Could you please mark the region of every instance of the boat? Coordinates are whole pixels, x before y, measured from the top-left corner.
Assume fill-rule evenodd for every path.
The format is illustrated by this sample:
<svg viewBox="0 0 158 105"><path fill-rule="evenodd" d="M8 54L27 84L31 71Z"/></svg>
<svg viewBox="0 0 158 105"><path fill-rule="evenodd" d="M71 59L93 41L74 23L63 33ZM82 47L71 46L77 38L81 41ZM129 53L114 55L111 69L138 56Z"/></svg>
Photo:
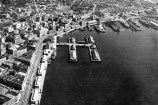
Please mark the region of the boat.
<svg viewBox="0 0 158 105"><path fill-rule="evenodd" d="M69 38L69 43L76 43L76 41L74 37L70 37L72 38Z"/></svg>
<svg viewBox="0 0 158 105"><path fill-rule="evenodd" d="M76 46L77 45L73 44L69 46L69 55L70 53L69 57L70 55L69 62L75 62L73 63L77 62L77 57Z"/></svg>
<svg viewBox="0 0 158 105"><path fill-rule="evenodd" d="M140 28L140 25L137 20L133 19L129 19L130 22L136 26Z"/></svg>
<svg viewBox="0 0 158 105"><path fill-rule="evenodd" d="M48 65L52 64L51 63L51 59L48 59Z"/></svg>
<svg viewBox="0 0 158 105"><path fill-rule="evenodd" d="M85 29L85 27L80 27L79 30L84 31Z"/></svg>
<svg viewBox="0 0 158 105"><path fill-rule="evenodd" d="M54 51L51 55L51 59L54 60L56 57L56 51Z"/></svg>
<svg viewBox="0 0 158 105"><path fill-rule="evenodd" d="M133 31L141 31L140 27L138 27L132 23L132 22L128 20L128 24L130 25L130 29Z"/></svg>
<svg viewBox="0 0 158 105"><path fill-rule="evenodd" d="M101 32L105 33L106 32L102 25L103 24L98 24L100 25L95 25L95 29L99 32Z"/></svg>
<svg viewBox="0 0 158 105"><path fill-rule="evenodd" d="M88 30L91 31L92 31L92 27L89 25L87 25Z"/></svg>
<svg viewBox="0 0 158 105"><path fill-rule="evenodd" d="M114 24L111 24L111 27L114 32L119 32L120 30L121 29Z"/></svg>
<svg viewBox="0 0 158 105"><path fill-rule="evenodd" d="M88 43L89 41L87 37L84 37L84 41Z"/></svg>
<svg viewBox="0 0 158 105"><path fill-rule="evenodd" d="M95 44L95 42L92 36L88 36L90 37L87 39L89 39L89 43Z"/></svg>
<svg viewBox="0 0 158 105"><path fill-rule="evenodd" d="M149 27L150 26L150 22L147 20L140 18L139 21L141 24Z"/></svg>
<svg viewBox="0 0 158 105"><path fill-rule="evenodd" d="M155 29L158 29L158 24L153 21L148 21L150 22L150 26Z"/></svg>
<svg viewBox="0 0 158 105"><path fill-rule="evenodd" d="M128 23L124 20L119 20L120 24L126 28L129 28L130 27Z"/></svg>
<svg viewBox="0 0 158 105"><path fill-rule="evenodd" d="M114 32L119 32L120 31L120 27L113 21L108 21L104 23L111 28Z"/></svg>

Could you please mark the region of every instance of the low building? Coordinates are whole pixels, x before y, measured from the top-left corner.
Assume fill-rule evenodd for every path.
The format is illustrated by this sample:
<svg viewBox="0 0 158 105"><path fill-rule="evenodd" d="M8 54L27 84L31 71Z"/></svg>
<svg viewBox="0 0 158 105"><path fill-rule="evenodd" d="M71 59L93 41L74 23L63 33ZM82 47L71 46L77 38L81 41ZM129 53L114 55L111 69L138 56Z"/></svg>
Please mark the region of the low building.
<svg viewBox="0 0 158 105"><path fill-rule="evenodd" d="M17 56L21 56L23 54L27 52L27 46L25 46L17 48L16 56L17 54Z"/></svg>
<svg viewBox="0 0 158 105"><path fill-rule="evenodd" d="M1 77L1 83L9 87L13 87L14 89L21 90L22 88L23 83L25 76L19 74L11 75L7 74Z"/></svg>
<svg viewBox="0 0 158 105"><path fill-rule="evenodd" d="M15 44L19 44L23 42L23 40L21 38L20 34L18 34L12 33L14 34L10 34L10 35L6 37L6 42L11 42Z"/></svg>
<svg viewBox="0 0 158 105"><path fill-rule="evenodd" d="M41 28L37 28L33 30L33 33L37 35L37 37L42 37L42 36L47 34L48 33L48 29L47 28L39 27Z"/></svg>
<svg viewBox="0 0 158 105"><path fill-rule="evenodd" d="M28 59L22 56L20 57L14 57L14 59L28 65L32 64L31 63L31 59Z"/></svg>
<svg viewBox="0 0 158 105"><path fill-rule="evenodd" d="M0 54L1 56L6 53L6 44L2 43L0 43Z"/></svg>
<svg viewBox="0 0 158 105"><path fill-rule="evenodd" d="M4 56L0 56L0 65L4 62L6 61L6 57Z"/></svg>
<svg viewBox="0 0 158 105"><path fill-rule="evenodd" d="M1 76L7 73L9 69L8 68L4 66L0 66L0 76Z"/></svg>

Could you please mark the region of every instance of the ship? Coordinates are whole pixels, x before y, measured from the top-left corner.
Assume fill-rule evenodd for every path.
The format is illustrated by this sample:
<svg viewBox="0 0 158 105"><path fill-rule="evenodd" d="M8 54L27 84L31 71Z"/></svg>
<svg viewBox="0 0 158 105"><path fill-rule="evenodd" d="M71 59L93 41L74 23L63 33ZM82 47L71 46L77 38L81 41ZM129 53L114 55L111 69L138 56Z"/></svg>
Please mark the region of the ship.
<svg viewBox="0 0 158 105"><path fill-rule="evenodd" d="M84 41L88 43L89 41L87 37L84 37Z"/></svg>
<svg viewBox="0 0 158 105"><path fill-rule="evenodd" d="M79 30L84 31L85 29L85 27L80 27Z"/></svg>
<svg viewBox="0 0 158 105"><path fill-rule="evenodd" d="M130 29L133 31L141 31L140 27L138 27L132 23L132 22L128 20L128 24L130 25Z"/></svg>
<svg viewBox="0 0 158 105"><path fill-rule="evenodd" d="M88 36L90 37L87 39L89 39L89 43L95 44L95 42L92 36Z"/></svg>
<svg viewBox="0 0 158 105"><path fill-rule="evenodd" d="M125 20L121 19L119 21L121 25L125 27L125 28L129 28L130 26L129 25Z"/></svg>
<svg viewBox="0 0 158 105"><path fill-rule="evenodd" d="M69 43L76 43L76 39L74 37L70 37L72 38L69 38Z"/></svg>
<svg viewBox="0 0 158 105"><path fill-rule="evenodd" d="M51 50L52 50L51 59L54 60L56 58L57 52L56 53L57 48L55 43L52 43Z"/></svg>
<svg viewBox="0 0 158 105"><path fill-rule="evenodd" d="M148 21L150 22L150 26L155 29L158 29L158 24L153 21Z"/></svg>
<svg viewBox="0 0 158 105"><path fill-rule="evenodd" d="M120 27L113 21L108 21L104 23L111 28L114 32L119 32L120 31Z"/></svg>
<svg viewBox="0 0 158 105"><path fill-rule="evenodd" d="M52 64L51 63L51 59L49 57L48 61L48 65Z"/></svg>
<svg viewBox="0 0 158 105"><path fill-rule="evenodd" d="M130 22L135 25L135 26L140 28L140 25L137 20L133 19L129 19Z"/></svg>
<svg viewBox="0 0 158 105"><path fill-rule="evenodd" d="M139 21L141 24L149 27L150 26L150 22L147 20L140 18Z"/></svg>
<svg viewBox="0 0 158 105"><path fill-rule="evenodd" d="M54 60L56 57L56 51L54 51L51 55L51 59Z"/></svg>
<svg viewBox="0 0 158 105"><path fill-rule="evenodd" d="M76 46L77 45L73 44L69 46L69 55L70 53L69 57L70 55L69 62L77 62L77 55L76 50Z"/></svg>
<svg viewBox="0 0 158 105"><path fill-rule="evenodd" d="M92 27L89 25L87 25L88 30L91 31L92 31Z"/></svg>
<svg viewBox="0 0 158 105"><path fill-rule="evenodd" d="M98 51L96 45L95 46L94 44L90 46L89 49L91 60L93 62L101 62L101 59Z"/></svg>
<svg viewBox="0 0 158 105"><path fill-rule="evenodd" d="M107 30L103 28L102 24L98 24L100 25L95 25L95 29L99 32L101 32L105 33L106 31Z"/></svg>
<svg viewBox="0 0 158 105"><path fill-rule="evenodd" d="M76 41L74 37L70 37L72 38L69 38L69 62L77 62L77 57L76 44L75 46Z"/></svg>

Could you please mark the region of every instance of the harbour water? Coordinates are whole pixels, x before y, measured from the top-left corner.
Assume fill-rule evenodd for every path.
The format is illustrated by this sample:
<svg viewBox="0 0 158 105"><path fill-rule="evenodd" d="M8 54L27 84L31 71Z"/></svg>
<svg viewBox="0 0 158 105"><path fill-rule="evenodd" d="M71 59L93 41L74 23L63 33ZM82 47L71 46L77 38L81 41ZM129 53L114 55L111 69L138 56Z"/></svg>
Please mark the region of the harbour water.
<svg viewBox="0 0 158 105"><path fill-rule="evenodd" d="M76 38L77 42L83 40L85 36L92 36L96 42L98 49L102 62L98 63L91 62L89 55L88 48L77 47L78 63L68 63L68 47L64 47L59 46L57 49L57 57L48 67L45 80L43 93L42 96L41 105L157 105L158 103L158 31L157 31L143 27L142 31L136 32L132 32L129 28L119 33L113 32L111 29L107 28L106 33L97 33L94 28L93 31L87 31L89 30L81 31L77 30L66 35L58 40L61 42L68 42L68 38L72 36Z"/></svg>

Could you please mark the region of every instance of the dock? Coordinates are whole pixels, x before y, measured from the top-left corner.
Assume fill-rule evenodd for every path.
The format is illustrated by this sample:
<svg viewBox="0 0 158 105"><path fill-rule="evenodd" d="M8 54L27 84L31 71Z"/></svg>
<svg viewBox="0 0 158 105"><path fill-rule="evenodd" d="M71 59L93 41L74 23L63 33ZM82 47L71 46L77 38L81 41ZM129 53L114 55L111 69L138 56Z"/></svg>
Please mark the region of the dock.
<svg viewBox="0 0 158 105"><path fill-rule="evenodd" d="M61 42L56 44L58 46L71 46L72 44L73 43ZM74 45L80 47L90 47L92 45L90 43L86 44L79 44L75 43Z"/></svg>
<svg viewBox="0 0 158 105"><path fill-rule="evenodd" d="M30 101L31 105L33 105L40 104L42 93L43 88L44 84L45 77L46 75L47 65L48 65L47 61L46 61L42 63L40 69L41 75L36 77L41 79L36 79L35 84L36 86L33 90L31 96L31 103Z"/></svg>

